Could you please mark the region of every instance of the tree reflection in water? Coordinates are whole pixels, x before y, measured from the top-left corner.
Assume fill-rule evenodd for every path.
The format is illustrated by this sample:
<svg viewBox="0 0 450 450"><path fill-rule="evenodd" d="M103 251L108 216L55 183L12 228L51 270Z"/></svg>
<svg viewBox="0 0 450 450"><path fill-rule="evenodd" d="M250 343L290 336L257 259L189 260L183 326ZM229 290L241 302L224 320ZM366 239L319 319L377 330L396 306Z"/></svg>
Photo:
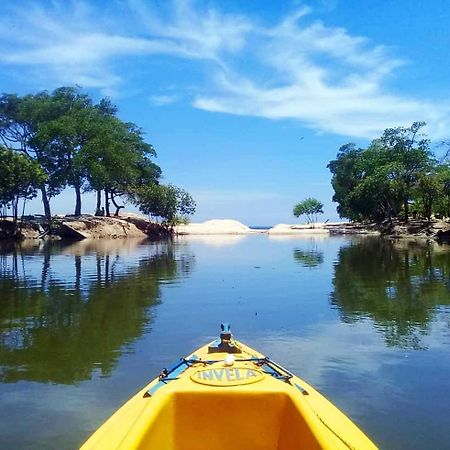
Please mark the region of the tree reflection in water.
<svg viewBox="0 0 450 450"><path fill-rule="evenodd" d="M315 268L319 266L323 263L323 252L320 251L315 247L307 250L299 249L294 249L293 254L294 260L300 264L304 267L311 268Z"/></svg>
<svg viewBox="0 0 450 450"><path fill-rule="evenodd" d="M96 368L105 376L109 376L122 352L140 337L152 320L152 308L160 302L160 283L188 274L192 270L193 257L177 259L172 246L169 242L143 246L140 252L130 258L129 243L112 243L93 242L75 244L64 248L59 244L48 244L40 248L9 245L0 249L0 382L15 382L21 380L70 384L89 379Z"/></svg>
<svg viewBox="0 0 450 450"><path fill-rule="evenodd" d="M417 241L402 241L398 243L388 240L367 237L352 242L349 246L340 249L333 279L334 289L331 295L332 304L338 308L344 322L355 322L369 317L384 334L388 345L416 349L424 348L423 336L429 333L431 324L441 305L450 306L450 253L448 248Z"/></svg>

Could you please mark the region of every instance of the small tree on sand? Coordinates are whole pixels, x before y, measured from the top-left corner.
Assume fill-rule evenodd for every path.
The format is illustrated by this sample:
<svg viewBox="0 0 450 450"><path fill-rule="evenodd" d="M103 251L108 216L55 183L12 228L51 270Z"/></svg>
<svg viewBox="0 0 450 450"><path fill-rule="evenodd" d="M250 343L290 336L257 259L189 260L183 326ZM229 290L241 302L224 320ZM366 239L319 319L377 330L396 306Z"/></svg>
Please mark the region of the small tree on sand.
<svg viewBox="0 0 450 450"><path fill-rule="evenodd" d="M323 214L323 204L318 200L314 198L308 198L295 205L293 211L293 215L298 218L302 215L306 216L308 224L315 224L317 220L317 214Z"/></svg>

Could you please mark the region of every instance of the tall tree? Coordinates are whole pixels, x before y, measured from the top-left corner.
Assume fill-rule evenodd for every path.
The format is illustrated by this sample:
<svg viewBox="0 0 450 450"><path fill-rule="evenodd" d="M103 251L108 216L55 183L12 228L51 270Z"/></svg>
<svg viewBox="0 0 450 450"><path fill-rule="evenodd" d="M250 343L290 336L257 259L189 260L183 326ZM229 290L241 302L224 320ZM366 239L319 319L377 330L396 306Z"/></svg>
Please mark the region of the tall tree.
<svg viewBox="0 0 450 450"><path fill-rule="evenodd" d="M74 215L81 215L81 190L86 177L86 169L82 159L81 153L85 145L94 137L96 126L96 111L89 96L80 92L77 88L63 87L54 91L49 98L50 106L53 111L52 117L41 123L36 134L35 140L44 151L48 159L54 162L54 168L51 172L52 178L58 180L61 186L68 185L74 188L76 196Z"/></svg>
<svg viewBox="0 0 450 450"><path fill-rule="evenodd" d="M314 224L317 220L317 214L323 214L323 204L318 200L314 198L308 198L300 202L295 205L293 211L293 215L296 217L300 217L301 215L305 215L308 223Z"/></svg>
<svg viewBox="0 0 450 450"><path fill-rule="evenodd" d="M425 122L415 122L409 127L399 127L387 129L385 131L379 140L380 144L391 154L391 160L396 163L391 175L397 183L397 189L403 201L404 215L405 221L408 221L409 215L409 203L412 197L414 187L418 180L420 174L430 170L432 163L432 156L429 147L430 141L422 135L421 130L426 124Z"/></svg>
<svg viewBox="0 0 450 450"><path fill-rule="evenodd" d="M143 213L161 219L164 224L171 227L178 223L186 220L188 216L195 213L196 205L191 195L182 189L172 185L146 185L139 188L135 194L135 202Z"/></svg>
<svg viewBox="0 0 450 450"><path fill-rule="evenodd" d="M4 147L0 146L0 206L4 209L11 207L14 223L16 223L18 218L19 200L23 199L25 208L25 201L36 197L36 190L45 180L45 175L39 165L25 156Z"/></svg>
<svg viewBox="0 0 450 450"><path fill-rule="evenodd" d="M144 141L142 130L132 123L124 123L117 118L108 114L102 114L97 120L96 137L87 144L82 153L82 158L87 169L87 178L89 182L89 189L99 191L103 190L105 195L105 207L106 215L110 215L109 202L111 201L116 208L116 215L123 206L118 204L118 197L124 196L131 197L139 186L156 184L161 174L160 167L151 161L151 157L157 156L152 146Z"/></svg>
<svg viewBox="0 0 450 450"><path fill-rule="evenodd" d="M341 146L338 152L336 160L332 160L327 166L332 174L332 186L334 189L333 201L338 203L337 211L341 217L346 217L352 220L359 220L360 216L359 212L351 203L350 193L354 190L362 176L360 165L361 154L364 150L357 147L352 143Z"/></svg>
<svg viewBox="0 0 450 450"><path fill-rule="evenodd" d="M26 155L29 159L38 163L47 176L40 187L45 214L48 219L51 215L49 198L59 193L65 185L64 177L61 176L60 169L57 157L54 153L48 151L48 143L39 138L38 134L42 124L58 117L59 111L55 109L49 94L44 91L38 94L21 97L14 94L4 94L0 96L0 140L8 148Z"/></svg>
<svg viewBox="0 0 450 450"><path fill-rule="evenodd" d="M402 127L387 129L380 138L373 141L367 149L356 149L352 143L340 148L336 160L331 161L328 166L332 174L332 185L335 191L333 198L338 204L338 211L341 217L347 217L353 220L371 220L380 221L398 216L403 208L404 219L408 221L409 213L409 205L417 193L417 185L421 177L432 169L434 163L434 159L429 148L429 141L421 135L420 130L424 126L424 122L415 122L411 127L407 128Z"/></svg>

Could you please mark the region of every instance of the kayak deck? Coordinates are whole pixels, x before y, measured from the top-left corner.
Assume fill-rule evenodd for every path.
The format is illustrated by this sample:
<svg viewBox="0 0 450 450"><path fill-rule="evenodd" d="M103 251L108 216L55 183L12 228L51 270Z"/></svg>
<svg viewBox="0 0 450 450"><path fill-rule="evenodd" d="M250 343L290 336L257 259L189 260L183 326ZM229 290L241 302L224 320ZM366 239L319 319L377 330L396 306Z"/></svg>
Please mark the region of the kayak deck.
<svg viewBox="0 0 450 450"><path fill-rule="evenodd" d="M163 370L160 376L134 396L92 435L81 449L223 450L239 449L258 450L329 449L375 449L376 447L353 422L309 385L269 359L239 342L229 340L224 347L219 340L203 347L182 360L171 370Z"/></svg>

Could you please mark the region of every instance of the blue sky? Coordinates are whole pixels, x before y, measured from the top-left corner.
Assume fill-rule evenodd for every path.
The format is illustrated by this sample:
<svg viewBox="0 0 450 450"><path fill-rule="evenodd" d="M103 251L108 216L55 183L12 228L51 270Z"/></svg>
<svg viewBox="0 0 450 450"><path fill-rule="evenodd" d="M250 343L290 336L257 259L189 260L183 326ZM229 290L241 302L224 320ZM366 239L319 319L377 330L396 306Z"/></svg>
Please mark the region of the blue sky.
<svg viewBox="0 0 450 450"><path fill-rule="evenodd" d="M80 85L96 99L109 95L118 106L120 118L137 123L146 131L148 141L155 146L165 182L170 182L189 190L198 202L196 221L218 218L234 218L249 224L291 223L293 204L311 195L324 202L324 219L337 220L327 165L342 144L352 141L364 146L386 127L411 124L415 119L428 122L427 132L436 143L450 135L450 68L448 52L450 45L450 6L446 0L328 0L280 2L262 0L192 1L117 0L113 1L24 1L4 0L0 20L0 91L25 93L51 89L63 85ZM73 192L68 191L52 201L54 212L70 212ZM85 211L92 209L94 199L85 195ZM30 210L40 211L40 204L35 199Z"/></svg>

